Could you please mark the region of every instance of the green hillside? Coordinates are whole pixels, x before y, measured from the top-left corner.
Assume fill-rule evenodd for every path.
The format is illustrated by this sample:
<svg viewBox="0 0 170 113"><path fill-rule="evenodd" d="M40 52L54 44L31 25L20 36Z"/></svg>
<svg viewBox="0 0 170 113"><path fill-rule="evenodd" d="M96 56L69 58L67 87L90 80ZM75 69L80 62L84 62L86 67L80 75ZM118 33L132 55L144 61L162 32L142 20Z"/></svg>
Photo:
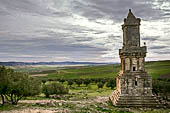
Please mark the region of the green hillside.
<svg viewBox="0 0 170 113"><path fill-rule="evenodd" d="M157 61L147 62L145 66L148 73L154 78L159 78L161 75L170 74L170 60L165 60L167 61Z"/></svg>
<svg viewBox="0 0 170 113"><path fill-rule="evenodd" d="M113 64L109 65L95 66L77 67L71 68L59 70L60 71L54 71L50 73L48 73L48 76L42 77L41 78L47 79L63 78L67 79L82 78L111 78L116 76L120 69L120 64ZM168 74L170 73L170 61L150 61L152 62L147 62L145 65L147 72L154 78L159 78L161 75Z"/></svg>
<svg viewBox="0 0 170 113"><path fill-rule="evenodd" d="M95 66L81 67L66 69L60 70L54 73L49 74L48 77L49 77L52 78L50 77L65 78L73 79L76 78L110 78L115 76L119 70L120 69L120 65L116 64L117 65L109 65Z"/></svg>

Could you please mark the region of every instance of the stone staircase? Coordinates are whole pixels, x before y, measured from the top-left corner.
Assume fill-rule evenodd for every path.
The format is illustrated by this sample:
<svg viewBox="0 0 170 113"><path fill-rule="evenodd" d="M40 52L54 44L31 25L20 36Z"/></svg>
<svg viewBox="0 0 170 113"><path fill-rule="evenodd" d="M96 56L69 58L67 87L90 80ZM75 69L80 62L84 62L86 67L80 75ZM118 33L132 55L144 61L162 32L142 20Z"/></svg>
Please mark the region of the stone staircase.
<svg viewBox="0 0 170 113"><path fill-rule="evenodd" d="M154 108L158 108L163 107L163 106L155 96L130 96L120 95L119 91L115 90L111 96L110 95L110 99L115 106L120 107L145 107Z"/></svg>

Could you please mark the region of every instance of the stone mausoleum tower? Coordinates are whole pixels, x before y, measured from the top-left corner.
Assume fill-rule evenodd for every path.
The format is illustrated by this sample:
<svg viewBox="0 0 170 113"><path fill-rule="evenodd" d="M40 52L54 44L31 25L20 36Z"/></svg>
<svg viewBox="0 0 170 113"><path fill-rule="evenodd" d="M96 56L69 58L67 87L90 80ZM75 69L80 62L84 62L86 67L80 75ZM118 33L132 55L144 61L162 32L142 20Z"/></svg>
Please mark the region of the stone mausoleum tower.
<svg viewBox="0 0 170 113"><path fill-rule="evenodd" d="M144 107L154 107L159 106L159 104L155 97L153 96L152 91L152 79L150 75L148 75L146 71L144 66L146 54L147 53L146 48L146 46L141 47L140 44L140 19L135 17L132 13L130 9L128 15L124 20L124 24L122 25L123 35L123 45L122 49L119 50L120 60L121 58L121 69L119 73L116 78L116 89L110 97L110 99L115 106L123 107L121 106L130 107L135 107L139 106Z"/></svg>

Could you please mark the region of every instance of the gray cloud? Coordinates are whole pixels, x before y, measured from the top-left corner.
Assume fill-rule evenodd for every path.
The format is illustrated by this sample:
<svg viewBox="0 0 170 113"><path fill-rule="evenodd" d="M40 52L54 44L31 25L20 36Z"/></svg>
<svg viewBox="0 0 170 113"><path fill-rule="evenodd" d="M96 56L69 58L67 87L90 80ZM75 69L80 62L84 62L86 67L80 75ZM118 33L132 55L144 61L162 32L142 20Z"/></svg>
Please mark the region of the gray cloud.
<svg viewBox="0 0 170 113"><path fill-rule="evenodd" d="M158 36L154 37L156 36L151 37L150 36L146 37L142 38L144 37L140 38L144 41L153 41L160 40L160 37Z"/></svg>
<svg viewBox="0 0 170 113"><path fill-rule="evenodd" d="M81 12L82 15L89 18L89 19L104 18L109 18L114 20L115 21L119 21L119 22L123 20L127 14L128 9L132 9L135 15L139 17L142 17L142 19L147 20L157 19L161 18L162 12L162 11L155 9L152 8L152 2L150 2L147 0L138 1L126 0L89 0L83 1L85 0L74 1L74 7L73 7L76 12Z"/></svg>
<svg viewBox="0 0 170 113"><path fill-rule="evenodd" d="M153 46L148 49L164 49L170 47L168 46Z"/></svg>
<svg viewBox="0 0 170 113"><path fill-rule="evenodd" d="M128 9L132 9L132 10L136 17L141 17L143 23L145 24L141 23L143 28L141 39L146 42L149 49L151 59L152 55L163 54L165 53L163 52L162 53L156 52L164 49L169 50L169 28L170 22L167 20L170 16L170 9L168 5L163 5L168 3L168 0L156 0L158 1L150 0L135 1L129 0L11 0L0 0L0 61L7 61L11 60L24 61L45 61L43 60L52 61L64 60L87 61L111 61L112 58L118 59L118 50L122 45L122 37L121 24L123 23L123 19L127 16ZM166 55L170 53L166 53Z"/></svg>
<svg viewBox="0 0 170 113"><path fill-rule="evenodd" d="M162 54L169 55L170 57L170 53L169 50L167 51L156 51L154 52L158 54ZM167 57L168 57L168 56L167 55Z"/></svg>

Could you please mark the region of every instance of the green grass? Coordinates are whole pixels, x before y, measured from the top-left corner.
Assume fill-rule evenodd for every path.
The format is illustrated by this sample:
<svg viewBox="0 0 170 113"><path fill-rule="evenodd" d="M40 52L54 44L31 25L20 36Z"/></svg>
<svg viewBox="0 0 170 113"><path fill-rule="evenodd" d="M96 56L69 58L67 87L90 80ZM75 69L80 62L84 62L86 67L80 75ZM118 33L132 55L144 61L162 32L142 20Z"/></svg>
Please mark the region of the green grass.
<svg viewBox="0 0 170 113"><path fill-rule="evenodd" d="M57 71L54 73L49 73L47 77L41 77L44 78L52 78L50 79L59 78L69 79L82 78L112 78L119 72L120 66L121 65L115 64L114 65L110 65L94 66L82 67L74 68L70 68Z"/></svg>
<svg viewBox="0 0 170 113"><path fill-rule="evenodd" d="M142 113L170 113L170 109L156 109L152 110L149 110L141 112Z"/></svg>
<svg viewBox="0 0 170 113"><path fill-rule="evenodd" d="M16 109L16 106L12 105L3 105L5 106L0 106L0 112L3 111L7 110L11 110Z"/></svg>
<svg viewBox="0 0 170 113"><path fill-rule="evenodd" d="M118 64L113 64L111 65L93 66L86 67L72 68L65 69L61 70L51 73L50 72L47 77L41 77L45 79L49 78L51 79L60 78L68 79L83 78L112 78L116 76L120 69L120 65ZM148 73L150 75L154 78L158 78L162 75L170 73L170 61L153 61L151 62L147 62L145 66Z"/></svg>
<svg viewBox="0 0 170 113"><path fill-rule="evenodd" d="M154 78L159 78L161 75L168 74L170 73L170 61L155 61L153 62L147 62L145 68L146 66L146 69L148 73L149 74Z"/></svg>
<svg viewBox="0 0 170 113"><path fill-rule="evenodd" d="M113 89L108 88L105 86L102 88L98 88L96 84L95 83L91 83L90 86L89 84L87 88L84 84L79 87L75 84L71 86L73 87L71 88L70 89L69 93L81 94L81 93L87 97L89 98L93 98L97 96L110 96L112 94L113 90ZM76 97L78 97L77 95Z"/></svg>
<svg viewBox="0 0 170 113"><path fill-rule="evenodd" d="M84 78L114 78L118 73L120 69L120 64L110 64L110 65L92 66L88 66L70 67L66 67L62 68L60 67L58 68L54 66L54 67L41 66L33 67L25 67L15 68L16 72L17 71L29 72L31 74L48 74L48 76L44 76L39 78L42 79L53 79L62 78L67 79ZM170 60L168 61L156 61L146 62L146 64L145 66L148 73L150 75L154 78L158 78L162 75L169 74L170 72Z"/></svg>
<svg viewBox="0 0 170 113"><path fill-rule="evenodd" d="M0 112L3 111L8 111L21 109L30 107L30 105L28 104L20 104L16 105L8 104L4 104L6 105L1 106L3 105L0 105Z"/></svg>

